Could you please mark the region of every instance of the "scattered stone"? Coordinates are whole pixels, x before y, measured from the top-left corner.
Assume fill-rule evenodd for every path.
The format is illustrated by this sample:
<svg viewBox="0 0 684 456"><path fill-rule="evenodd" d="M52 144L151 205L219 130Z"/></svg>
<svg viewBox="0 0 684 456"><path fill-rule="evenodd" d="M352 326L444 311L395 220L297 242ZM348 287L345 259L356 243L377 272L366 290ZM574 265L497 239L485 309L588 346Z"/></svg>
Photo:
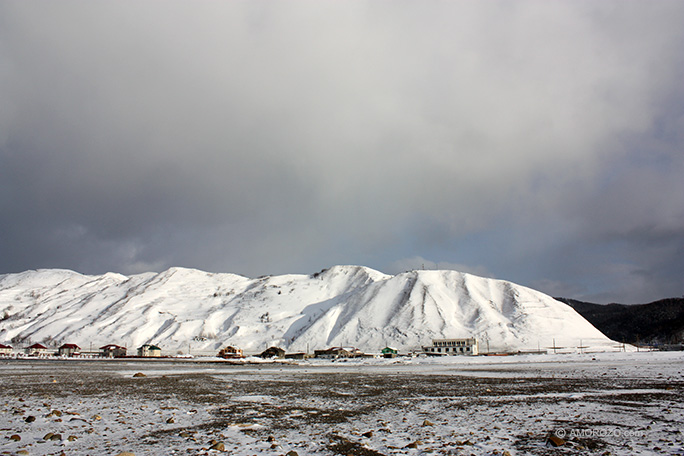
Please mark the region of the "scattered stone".
<svg viewBox="0 0 684 456"><path fill-rule="evenodd" d="M36 419L36 417L34 416L29 416L25 418L25 422L30 423L34 422Z"/></svg>
<svg viewBox="0 0 684 456"><path fill-rule="evenodd" d="M144 373L140 372L133 374L134 379L135 378L146 377L146 375Z"/></svg>
<svg viewBox="0 0 684 456"><path fill-rule="evenodd" d="M21 441L21 437L17 434L13 434L10 438L10 440L17 441Z"/></svg>
<svg viewBox="0 0 684 456"><path fill-rule="evenodd" d="M559 437L555 435L551 435L548 439L547 443L551 444L554 447L558 447L562 446L566 443L565 440L564 440Z"/></svg>
<svg viewBox="0 0 684 456"><path fill-rule="evenodd" d="M210 450L225 451L225 446L223 442L218 442L214 444L209 448Z"/></svg>

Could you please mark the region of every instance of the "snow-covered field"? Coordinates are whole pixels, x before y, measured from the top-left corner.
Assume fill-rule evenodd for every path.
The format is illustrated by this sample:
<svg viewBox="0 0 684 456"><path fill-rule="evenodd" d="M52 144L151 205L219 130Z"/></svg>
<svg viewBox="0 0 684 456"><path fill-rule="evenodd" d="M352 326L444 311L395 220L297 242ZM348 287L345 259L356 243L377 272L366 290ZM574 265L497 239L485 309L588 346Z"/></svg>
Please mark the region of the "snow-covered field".
<svg viewBox="0 0 684 456"><path fill-rule="evenodd" d="M397 454L601 454L620 455L649 454L684 454L684 437L681 430L684 417L684 352L658 353L643 352L560 355L529 355L502 357L457 357L434 359L401 359L334 362L305 361L297 365L277 364L234 365L207 362L177 361L0 360L0 454L57 455L61 454L98 455L128 451L138 455L221 454L220 447L227 454L246 455L261 454L382 455ZM565 443L556 449L549 441L550 436L562 437Z"/></svg>

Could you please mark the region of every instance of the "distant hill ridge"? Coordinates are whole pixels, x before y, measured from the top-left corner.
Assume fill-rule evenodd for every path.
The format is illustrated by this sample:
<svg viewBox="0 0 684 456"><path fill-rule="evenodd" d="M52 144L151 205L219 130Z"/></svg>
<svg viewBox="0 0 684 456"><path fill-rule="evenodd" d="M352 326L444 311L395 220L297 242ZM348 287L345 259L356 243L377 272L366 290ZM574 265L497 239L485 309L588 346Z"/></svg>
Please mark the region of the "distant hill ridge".
<svg viewBox="0 0 684 456"><path fill-rule="evenodd" d="M388 344L403 351L419 349L435 338L479 338L481 350L504 351L531 350L553 346L576 347L581 345L599 349L611 349L616 345L570 307L540 292L506 281L484 278L454 271L411 271L391 276L362 266L335 266L311 275L291 274L252 279L238 275L210 273L192 269L172 268L163 272L127 276L111 273L98 276L89 276L66 270L40 270L0 276L0 342L22 344L28 341L48 343L76 343L82 347L116 344L133 349L147 343L159 345L166 354L211 352L229 344L240 347L247 353L258 353L274 344L292 352L335 346L353 346L368 352L377 352Z"/></svg>
<svg viewBox="0 0 684 456"><path fill-rule="evenodd" d="M555 298L571 306L598 329L611 339L628 343L648 343L669 344L682 343L684 339L684 298L671 298L655 301L650 303L633 305L615 304L602 305L565 298Z"/></svg>

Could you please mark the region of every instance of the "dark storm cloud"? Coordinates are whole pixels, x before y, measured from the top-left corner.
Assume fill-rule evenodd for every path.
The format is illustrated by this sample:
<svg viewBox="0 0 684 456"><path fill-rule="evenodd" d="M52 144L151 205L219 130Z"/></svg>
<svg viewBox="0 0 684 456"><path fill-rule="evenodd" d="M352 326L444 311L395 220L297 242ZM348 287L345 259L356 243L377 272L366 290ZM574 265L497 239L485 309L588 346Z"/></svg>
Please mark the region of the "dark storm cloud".
<svg viewBox="0 0 684 456"><path fill-rule="evenodd" d="M381 2L207 3L185 2L1 2L0 7L0 235L0 272L42 267L67 267L86 272L159 270L174 265L248 274L309 272L337 263L365 264L391 273L410 267L452 267L538 286L544 291L629 301L681 294L684 213L682 176L683 9L680 3L568 2Z"/></svg>

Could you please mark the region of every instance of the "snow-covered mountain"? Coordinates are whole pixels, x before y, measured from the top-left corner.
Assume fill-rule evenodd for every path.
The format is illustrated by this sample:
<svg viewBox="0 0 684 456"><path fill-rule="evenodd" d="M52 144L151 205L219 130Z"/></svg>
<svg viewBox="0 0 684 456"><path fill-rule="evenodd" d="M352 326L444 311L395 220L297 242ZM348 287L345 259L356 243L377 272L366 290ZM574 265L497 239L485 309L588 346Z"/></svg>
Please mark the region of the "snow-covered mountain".
<svg viewBox="0 0 684 456"><path fill-rule="evenodd" d="M478 337L481 350L521 350L552 346L569 347L586 346L595 349L612 349L614 344L569 306L537 291L505 281L483 278L453 271L413 271L391 276L360 266L336 266L312 275L282 275L252 279L237 275L209 273L191 269L173 268L163 272L127 276L110 273L99 276L89 276L66 270L40 270L0 276L0 342L21 346L25 342L75 343L85 348L114 343L133 349L145 343L159 344L167 354L213 351L227 345L240 346L247 353L257 353L274 344L292 352L339 346L353 346L369 352L377 352L387 344L406 351L430 344L432 338L455 338Z"/></svg>

